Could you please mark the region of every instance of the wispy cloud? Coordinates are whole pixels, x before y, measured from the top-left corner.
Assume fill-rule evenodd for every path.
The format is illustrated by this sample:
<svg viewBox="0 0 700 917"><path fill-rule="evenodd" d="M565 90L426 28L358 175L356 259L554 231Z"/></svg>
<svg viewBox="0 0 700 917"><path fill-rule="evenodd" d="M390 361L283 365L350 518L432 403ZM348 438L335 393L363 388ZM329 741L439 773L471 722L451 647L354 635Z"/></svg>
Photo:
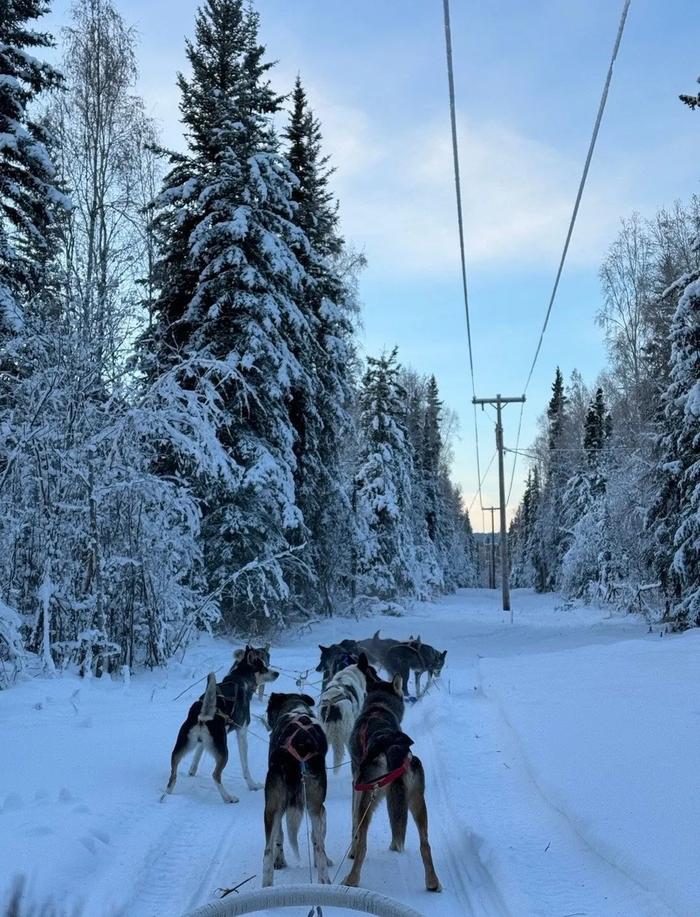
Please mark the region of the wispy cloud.
<svg viewBox="0 0 700 917"><path fill-rule="evenodd" d="M451 148L447 123L434 123L399 134L388 134L363 113L322 100L319 108L323 118L327 146L337 167L336 186L341 199L344 230L349 237L365 246L374 264L378 261L387 271L440 272L454 268L456 253L456 220ZM570 214L581 166L547 145L528 138L495 121L468 123L459 136L468 258L472 265L495 266L501 263L534 264L551 263L558 254ZM598 263L611 226L625 210L626 176L609 174L592 182L578 224L573 259L583 264Z"/></svg>

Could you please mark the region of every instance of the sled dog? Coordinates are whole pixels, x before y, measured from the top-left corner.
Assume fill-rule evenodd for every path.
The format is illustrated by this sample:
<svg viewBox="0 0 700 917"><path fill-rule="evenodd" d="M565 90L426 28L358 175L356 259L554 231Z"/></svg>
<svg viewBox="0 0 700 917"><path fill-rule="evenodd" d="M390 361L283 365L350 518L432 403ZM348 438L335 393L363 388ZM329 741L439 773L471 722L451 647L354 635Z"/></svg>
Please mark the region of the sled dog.
<svg viewBox="0 0 700 917"><path fill-rule="evenodd" d="M398 645L401 641L391 638L380 638L380 630L377 630L372 637L358 642L359 651L364 651L368 658L368 661L377 667L387 670L387 654L393 647Z"/></svg>
<svg viewBox="0 0 700 917"><path fill-rule="evenodd" d="M186 719L180 728L171 757L171 773L166 789L166 793L172 793L177 779L178 765L187 753L194 751L194 756L189 771L190 776L195 776L204 750L208 751L215 758L215 767L212 776L225 803L238 803L238 798L228 793L222 782L222 773L228 761L227 734L235 730L243 776L249 789L254 790L263 788L251 777L248 761L247 731L250 721L250 705L253 693L259 685L276 680L280 673L269 669L262 659L250 646L246 646L240 658L221 682L217 684L215 674L209 674L205 693L191 706Z"/></svg>
<svg viewBox="0 0 700 917"><path fill-rule="evenodd" d="M370 672L366 655L361 654L357 668L366 675L367 695L361 712L354 726L350 741L353 783L353 819L351 855L355 860L344 881L345 885L356 886L360 883L362 867L366 856L369 822L380 798L385 796L392 834L391 850L400 851L404 849L408 815L410 811L418 831L425 874L425 886L428 891L440 891L441 887L434 866L428 836L428 817L424 794L425 776L421 761L409 751L414 741L400 729L404 708L401 678L398 674L389 682L382 681Z"/></svg>
<svg viewBox="0 0 700 917"><path fill-rule="evenodd" d="M267 667L270 668L270 649L271 645L269 642L260 647L251 647L252 651L261 658ZM264 695L265 687L265 683L263 682L258 685L257 693L258 699L262 702ZM234 659L236 663L243 657L245 650L239 649L234 652Z"/></svg>
<svg viewBox="0 0 700 917"><path fill-rule="evenodd" d="M265 808L264 812L265 846L263 862L262 886L273 885L274 870L286 867L282 819L285 814L289 841L295 856L299 856L297 836L305 805L310 819L314 858L319 883L329 884L328 868L330 864L325 852L326 819L325 802L327 787L325 760L327 749L326 736L312 709L314 700L306 694L273 692L268 701L267 720L271 730L267 774L265 785Z"/></svg>
<svg viewBox="0 0 700 917"><path fill-rule="evenodd" d="M319 663L315 671L322 673L322 692L326 688L329 682L336 674L349 665L356 664L359 657L360 649L356 641L347 639L337 644L326 646L319 644L321 654Z"/></svg>
<svg viewBox="0 0 700 917"><path fill-rule="evenodd" d="M345 749L348 745L354 724L362 707L366 693L366 679L355 663L346 667L334 675L321 695L319 702L319 711L320 719L330 747L333 749L334 771L338 770L342 763Z"/></svg>
<svg viewBox="0 0 700 917"><path fill-rule="evenodd" d="M427 680L423 693L428 690L434 678L440 677L446 660L447 650L441 652L428 644L423 643L419 637L408 642L399 644L389 649L386 655L386 667L390 675L400 675L402 679L404 696L409 694L408 684L411 670L414 674L416 697L420 697L420 678L423 673L427 673Z"/></svg>

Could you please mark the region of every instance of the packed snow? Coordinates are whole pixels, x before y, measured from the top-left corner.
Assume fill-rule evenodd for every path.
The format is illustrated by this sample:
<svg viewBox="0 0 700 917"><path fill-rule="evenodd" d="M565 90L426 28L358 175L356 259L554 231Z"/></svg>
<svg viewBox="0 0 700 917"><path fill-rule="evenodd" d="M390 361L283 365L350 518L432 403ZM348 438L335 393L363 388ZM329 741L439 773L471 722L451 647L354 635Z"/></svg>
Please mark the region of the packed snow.
<svg viewBox="0 0 700 917"><path fill-rule="evenodd" d="M308 673L312 693L318 695L317 644L348 637L364 637L380 626L384 635L400 637L413 633L449 652L443 678L416 704L407 706L405 725L426 768L431 841L443 894L425 892L415 830L410 825L406 853L390 853L388 823L383 807L372 822L363 885L408 903L426 915L516 915L622 917L692 916L700 909L700 878L694 856L700 801L693 791L700 750L699 632L662 636L639 619L614 617L599 608L562 606L556 596L515 591L513 625L499 607L499 593L487 590L463 590L438 602L417 604L406 616L326 620L302 632L288 632L272 650L272 664L283 670L275 688L294 691L297 672ZM211 899L217 891L255 875L247 888L258 888L263 848L263 794L245 789L234 742L223 782L242 800L235 806L223 805L205 765L194 779L183 768L174 794L161 803L172 744L189 704L201 693L203 683L187 688L209 670L226 671L235 644L204 638L165 668L124 680L30 677L0 695L2 724L0 815L0 887L5 895L16 876L24 875L34 900L81 906L83 915L127 914L131 917L175 917ZM350 786L347 765L329 779L327 848L341 879L348 865L340 864L349 842ZM264 779L267 747L265 728L254 718L249 745L254 778ZM308 882L305 831L301 829L301 863L275 874L276 884ZM262 715L265 707L255 700L252 713Z"/></svg>

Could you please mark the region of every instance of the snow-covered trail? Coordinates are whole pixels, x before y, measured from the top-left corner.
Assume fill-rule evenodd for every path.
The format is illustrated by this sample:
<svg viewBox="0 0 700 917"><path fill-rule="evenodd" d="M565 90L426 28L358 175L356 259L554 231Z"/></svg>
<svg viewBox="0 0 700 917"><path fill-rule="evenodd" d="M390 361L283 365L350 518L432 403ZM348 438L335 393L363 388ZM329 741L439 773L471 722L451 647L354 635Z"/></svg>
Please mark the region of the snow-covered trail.
<svg viewBox="0 0 700 917"><path fill-rule="evenodd" d="M682 886L675 896L659 894L665 883L646 881L632 850L618 856L615 834L593 831L566 790L586 747L573 745L568 757L537 741L536 717L542 715L543 677L550 661L569 661L573 672L580 656L636 647L646 638L646 626L632 620L607 620L598 609L555 610L556 598L515 593L515 624L510 625L499 609L496 593L471 589L436 603L419 605L406 617L355 621L335 619L317 625L311 634L292 635L272 651L273 663L286 671L274 687L294 691L293 670L314 669L318 644L348 636L365 637L380 625L386 635L403 637L412 632L450 652L442 681L406 713L405 725L426 768L431 844L444 891L440 896L425 892L415 830L409 823L407 851L390 853L388 821L382 808L372 823L362 884L408 902L426 915L468 915L648 917L695 913ZM203 760L198 777L189 778L184 767L174 794L161 803L171 745L188 705L202 690L198 685L175 702L172 697L207 670L228 667L232 648L225 641L202 641L165 672L140 675L126 685L65 677L52 680L35 679L0 695L3 742L0 746L0 895L19 872L25 874L39 897L52 896L66 906L81 901L84 915L126 914L130 917L175 917L208 900L218 887L229 887L261 871L263 793L248 791L241 777L235 740L231 742L225 784L241 801L232 807L222 803ZM337 867L349 844L351 788L347 766L336 776L329 774L327 850ZM261 725L253 723L250 741L251 768L257 780L264 780L268 739ZM302 863L275 874L277 883L308 882L305 831L301 828ZM689 643L668 638L662 648L675 657ZM518 673L517 705L510 700L511 672ZM548 761L557 763L554 775L548 772ZM590 801L579 802L585 816ZM538 761L532 747L547 760Z"/></svg>

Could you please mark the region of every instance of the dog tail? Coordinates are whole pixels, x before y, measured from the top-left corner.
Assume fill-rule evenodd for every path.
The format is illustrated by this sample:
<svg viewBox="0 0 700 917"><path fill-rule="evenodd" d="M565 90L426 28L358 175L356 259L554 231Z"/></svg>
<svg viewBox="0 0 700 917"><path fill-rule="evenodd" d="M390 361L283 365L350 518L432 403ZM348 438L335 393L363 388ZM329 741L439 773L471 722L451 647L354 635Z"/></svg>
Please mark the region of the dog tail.
<svg viewBox="0 0 700 917"><path fill-rule="evenodd" d="M401 732L396 734L392 738L391 743L386 749L387 764L390 771L399 767L403 764L410 749L410 746L414 744L412 739L406 733Z"/></svg>
<svg viewBox="0 0 700 917"><path fill-rule="evenodd" d="M216 713L216 709L217 689L215 672L210 672L207 678L207 685L205 693L202 700L202 705L198 719L198 723L204 723L212 720Z"/></svg>

